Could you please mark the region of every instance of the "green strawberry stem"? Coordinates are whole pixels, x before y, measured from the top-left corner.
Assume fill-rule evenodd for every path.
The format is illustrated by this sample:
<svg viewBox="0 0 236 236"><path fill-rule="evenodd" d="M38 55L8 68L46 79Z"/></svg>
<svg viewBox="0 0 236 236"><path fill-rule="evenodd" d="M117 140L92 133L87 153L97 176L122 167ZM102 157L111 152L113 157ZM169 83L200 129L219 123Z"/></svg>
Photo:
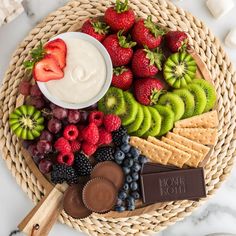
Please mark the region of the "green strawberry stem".
<svg viewBox="0 0 236 236"><path fill-rule="evenodd" d="M31 60L25 61L23 63L24 67L28 70L32 71L33 68L36 62L40 61L44 57L46 53L43 47L43 42L42 44L41 40L39 46L34 49L30 52L31 58Z"/></svg>
<svg viewBox="0 0 236 236"><path fill-rule="evenodd" d="M156 49L152 51L145 46L144 47L145 48L144 50L146 53L146 59L147 57L150 61L150 65L154 65L160 70L162 70L162 61L164 60L164 56L160 49L158 48L156 48Z"/></svg>
<svg viewBox="0 0 236 236"><path fill-rule="evenodd" d="M115 9L117 13L121 13L125 12L129 10L128 1L129 0L125 0L124 2L119 1L121 0L116 0L115 7Z"/></svg>
<svg viewBox="0 0 236 236"><path fill-rule="evenodd" d="M91 23L93 27L95 32L99 34L103 34L104 35L108 33L110 27L104 22L98 21L96 22L91 22Z"/></svg>
<svg viewBox="0 0 236 236"><path fill-rule="evenodd" d="M158 100L161 95L165 93L165 91L163 90L159 90L155 88L152 90L152 92L150 98L150 105L154 105L157 104Z"/></svg>
<svg viewBox="0 0 236 236"><path fill-rule="evenodd" d="M119 67L113 68L113 74L115 74L117 76L124 73L125 71L129 71L128 70L125 66L123 66Z"/></svg>
<svg viewBox="0 0 236 236"><path fill-rule="evenodd" d="M148 17L144 22L145 27L149 29L153 35L157 38L157 37L162 36L166 33L165 30L161 28L156 24L152 21L152 16L148 16Z"/></svg>
<svg viewBox="0 0 236 236"><path fill-rule="evenodd" d="M182 44L178 51L181 52L186 52L188 45L188 39L185 39L182 43Z"/></svg>
<svg viewBox="0 0 236 236"><path fill-rule="evenodd" d="M131 39L131 35L130 34L127 36L121 35L123 34L123 30L122 30L118 32L117 35L119 41L119 45L124 48L131 48L135 46L136 46L137 43L132 41Z"/></svg>

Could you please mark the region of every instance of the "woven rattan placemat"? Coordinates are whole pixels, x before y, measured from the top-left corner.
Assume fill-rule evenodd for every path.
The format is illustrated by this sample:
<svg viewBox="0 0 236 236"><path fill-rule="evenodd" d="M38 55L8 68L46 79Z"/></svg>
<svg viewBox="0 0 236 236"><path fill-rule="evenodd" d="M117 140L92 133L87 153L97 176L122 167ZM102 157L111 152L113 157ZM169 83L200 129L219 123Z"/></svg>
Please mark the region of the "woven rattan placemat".
<svg viewBox="0 0 236 236"><path fill-rule="evenodd" d="M218 96L218 110L220 122L219 129L219 138L213 150L209 161L205 168L206 178L206 185L208 197L214 194L224 180L226 179L232 168L235 154L236 143L235 138L236 116L236 96L234 88L236 83L236 74L232 64L222 48L220 43L203 23L188 13L176 7L172 3L162 0L130 0L131 7L135 10L137 15L141 17L146 17L151 14L155 20L164 26L173 29L180 29L186 31L191 37L191 43L195 50L206 64L212 76L213 80ZM9 114L15 109L18 92L18 85L26 73L22 66L22 62L27 59L29 52L41 40L46 41L55 35L66 31L75 23L88 17L93 17L101 15L110 3L110 1L102 0L79 0L70 2L65 6L52 13L33 29L18 47L13 56L5 76L0 95L0 114L1 118L0 129L0 140L2 156L12 174L21 187L35 203L43 196L44 190L40 183L30 171L25 162L21 150L21 146L16 137L10 132L8 120ZM204 199L198 202L186 201L170 202L158 209L154 208L152 212L133 217L116 219L110 218L106 218L100 215L94 214L90 217L83 220L74 220L63 212L59 218L60 221L78 230L83 231L91 235L142 235L160 231L187 216L207 199Z"/></svg>

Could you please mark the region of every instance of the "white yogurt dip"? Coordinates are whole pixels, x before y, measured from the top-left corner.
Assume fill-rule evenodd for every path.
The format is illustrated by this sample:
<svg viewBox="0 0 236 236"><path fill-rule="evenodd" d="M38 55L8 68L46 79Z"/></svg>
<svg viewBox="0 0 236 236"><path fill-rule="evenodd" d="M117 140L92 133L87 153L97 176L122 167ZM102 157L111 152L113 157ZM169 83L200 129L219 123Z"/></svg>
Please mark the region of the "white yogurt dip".
<svg viewBox="0 0 236 236"><path fill-rule="evenodd" d="M64 78L57 80L52 80L45 83L47 88L51 95L64 102L71 103L85 103L95 97L102 89L106 80L106 64L104 59L102 55L98 49L91 43L87 41L81 39L75 38L66 38L62 40L64 40L67 46L67 51L66 66L64 70Z"/></svg>

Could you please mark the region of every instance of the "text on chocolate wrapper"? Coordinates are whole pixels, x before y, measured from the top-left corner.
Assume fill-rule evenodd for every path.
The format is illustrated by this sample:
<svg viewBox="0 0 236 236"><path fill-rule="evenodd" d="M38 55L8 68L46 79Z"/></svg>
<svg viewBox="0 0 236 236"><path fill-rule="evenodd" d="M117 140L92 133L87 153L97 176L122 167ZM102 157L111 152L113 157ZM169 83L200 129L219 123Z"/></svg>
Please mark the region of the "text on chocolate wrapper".
<svg viewBox="0 0 236 236"><path fill-rule="evenodd" d="M185 179L184 177L172 177L168 178L161 178L159 179L160 191L161 196L166 196L176 194L181 194L186 192L186 188Z"/></svg>

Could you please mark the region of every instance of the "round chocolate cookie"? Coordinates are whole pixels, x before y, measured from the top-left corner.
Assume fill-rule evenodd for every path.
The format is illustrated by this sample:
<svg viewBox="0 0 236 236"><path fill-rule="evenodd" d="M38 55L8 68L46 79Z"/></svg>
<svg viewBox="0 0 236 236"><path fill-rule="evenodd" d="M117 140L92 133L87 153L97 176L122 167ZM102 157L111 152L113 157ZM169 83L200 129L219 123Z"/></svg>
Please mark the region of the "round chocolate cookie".
<svg viewBox="0 0 236 236"><path fill-rule="evenodd" d="M90 209L92 211L98 213L105 213L111 210L115 204L116 202L117 194L117 190L113 183L108 180L104 178L95 178L91 180L85 185L85 186L83 190L83 201L86 207Z"/></svg>
<svg viewBox="0 0 236 236"><path fill-rule="evenodd" d="M83 188L82 185L75 185L68 187L64 195L63 203L63 207L66 213L72 217L76 219L80 219L85 218L92 214L91 210L88 209L84 204L82 198L82 192Z"/></svg>
<svg viewBox="0 0 236 236"><path fill-rule="evenodd" d="M115 186L117 189L118 190L123 186L124 182L124 174L122 168L117 164L111 161L106 161L97 164L92 171L91 176L91 178L95 178L100 177L110 180Z"/></svg>

